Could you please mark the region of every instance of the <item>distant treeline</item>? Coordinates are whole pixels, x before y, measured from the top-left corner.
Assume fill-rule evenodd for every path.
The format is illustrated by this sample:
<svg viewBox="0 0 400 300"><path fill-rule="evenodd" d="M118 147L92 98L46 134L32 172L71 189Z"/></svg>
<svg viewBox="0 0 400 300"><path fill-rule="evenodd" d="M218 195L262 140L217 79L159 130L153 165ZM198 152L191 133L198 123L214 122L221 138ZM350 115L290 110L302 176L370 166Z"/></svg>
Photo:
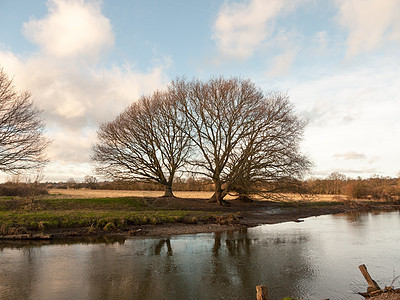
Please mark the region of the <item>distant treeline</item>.
<svg viewBox="0 0 400 300"><path fill-rule="evenodd" d="M314 178L303 181L294 182L286 184L275 184L280 187L275 192L286 193L321 194L343 195L350 199L370 199L389 200L400 201L400 178L373 176L367 179L357 178L358 179L349 178L339 173L333 173L325 178ZM84 182L79 182L71 178L64 182L48 182L40 184L45 189L88 189L111 190L145 190L149 191L162 190L162 186L155 183L136 181L98 181L94 176L86 176ZM192 178L177 178L174 183L174 189L182 191L213 191L214 187L213 183L210 179L204 178ZM14 195L23 194L27 184L11 180L0 185L0 195L10 194ZM273 190L274 183L270 183L269 190ZM42 193L46 193L43 189Z"/></svg>
<svg viewBox="0 0 400 300"><path fill-rule="evenodd" d="M83 182L76 181L72 178L64 182L47 182L45 184L48 189L79 189L83 188L105 190L134 190L157 191L163 190L163 186L154 182L134 181L97 181L93 176L86 176ZM174 181L174 189L182 191L213 191L214 187L213 183L210 179L204 178L198 179L192 178L182 179L177 177Z"/></svg>
<svg viewBox="0 0 400 300"><path fill-rule="evenodd" d="M276 184L281 188L276 191L279 192L313 194L323 194L344 195L351 199L359 199L364 198L390 200L400 200L400 178L373 176L367 179L357 178L348 178L344 175L336 172L325 178L312 178L307 180L284 185ZM98 182L93 176L87 176L83 182L77 182L71 178L67 182L51 183L46 183L46 188L77 188L120 190L162 190L162 186L155 183L142 182L138 181L133 182L119 181L112 181ZM174 183L174 189L182 191L213 191L214 188L212 180L205 178L177 178Z"/></svg>
<svg viewBox="0 0 400 300"><path fill-rule="evenodd" d="M344 195L351 199L359 199L364 198L390 200L400 200L400 178L383 177L375 175L367 179L357 178L358 179L347 178L343 174L337 173L333 173L325 179L310 179L303 182L304 192L312 194L327 194Z"/></svg>

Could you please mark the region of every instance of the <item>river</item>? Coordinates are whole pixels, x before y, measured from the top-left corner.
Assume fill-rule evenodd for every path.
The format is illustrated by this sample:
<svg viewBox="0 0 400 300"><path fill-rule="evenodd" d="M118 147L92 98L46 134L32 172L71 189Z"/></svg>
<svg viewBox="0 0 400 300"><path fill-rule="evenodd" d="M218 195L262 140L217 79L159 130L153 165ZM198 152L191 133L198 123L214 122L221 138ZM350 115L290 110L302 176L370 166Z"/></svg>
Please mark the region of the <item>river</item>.
<svg viewBox="0 0 400 300"><path fill-rule="evenodd" d="M363 299L356 293L366 291L367 285L358 269L359 264L366 264L371 275L381 286L389 285L396 276L400 275L400 211L390 212L358 213L322 216L309 218L300 223L293 222L271 225L264 225L239 231L220 233L167 236L154 238L142 237L130 239L119 239L102 238L87 240L52 241L47 243L21 242L0 242L0 299L250 299L255 300L255 286L261 284L267 285L271 299L281 299L286 296L308 299ZM394 285L400 287L400 279Z"/></svg>

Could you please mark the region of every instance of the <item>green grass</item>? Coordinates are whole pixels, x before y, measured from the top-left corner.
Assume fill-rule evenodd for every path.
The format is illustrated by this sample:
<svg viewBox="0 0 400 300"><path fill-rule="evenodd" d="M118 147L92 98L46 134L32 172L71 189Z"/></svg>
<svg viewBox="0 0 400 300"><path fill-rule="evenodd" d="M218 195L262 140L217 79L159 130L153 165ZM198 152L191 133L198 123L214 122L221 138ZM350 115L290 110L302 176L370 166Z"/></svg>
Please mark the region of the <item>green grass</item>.
<svg viewBox="0 0 400 300"><path fill-rule="evenodd" d="M126 229L133 225L139 225L184 222L185 223L191 223L199 221L210 221L215 220L219 213L215 212L209 212L178 210L172 210L158 209L148 204L144 199L132 197L122 197L118 198L101 198L79 199L48 199L36 200L32 207L27 200L19 199L0 199L0 235L20 233L39 230L44 231L57 228L65 229L70 228L89 227L93 229L113 230Z"/></svg>
<svg viewBox="0 0 400 300"><path fill-rule="evenodd" d="M10 227L24 227L29 230L39 229L39 223L42 222L45 228L67 228L93 226L97 228L103 228L106 224L110 222L114 223L117 227L131 225L154 224L176 222L183 221L188 214L192 215L195 212L177 211L142 211L138 212L134 211L74 211L39 211L35 212L0 212L0 224Z"/></svg>
<svg viewBox="0 0 400 300"><path fill-rule="evenodd" d="M121 209L126 208L138 210L149 209L150 207L144 200L139 198L133 197L120 197L118 198L94 198L72 199L49 199L37 200L36 205L40 207L45 207L51 209L62 209L74 207L74 208L87 209Z"/></svg>

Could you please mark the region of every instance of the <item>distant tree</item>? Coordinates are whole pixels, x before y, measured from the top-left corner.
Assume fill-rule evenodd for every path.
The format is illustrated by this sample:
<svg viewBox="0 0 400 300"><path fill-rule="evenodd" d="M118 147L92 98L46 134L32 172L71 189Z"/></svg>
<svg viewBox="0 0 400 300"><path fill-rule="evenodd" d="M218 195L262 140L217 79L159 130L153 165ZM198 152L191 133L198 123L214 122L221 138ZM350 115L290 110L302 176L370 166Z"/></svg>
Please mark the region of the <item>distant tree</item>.
<svg viewBox="0 0 400 300"><path fill-rule="evenodd" d="M76 180L73 178L69 178L66 182L67 187L68 189L75 188L77 184Z"/></svg>
<svg viewBox="0 0 400 300"><path fill-rule="evenodd" d="M44 185L39 182L43 179L43 174L41 169L38 169L32 174L22 177L19 175L13 175L13 177L5 183L0 185L0 195L7 196L17 196L25 198L29 200L33 207L35 201L39 195L47 195L48 192Z"/></svg>
<svg viewBox="0 0 400 300"><path fill-rule="evenodd" d="M305 124L295 115L286 95L278 94L265 94L249 80L216 78L205 82L197 80L189 81L180 78L171 85L170 92L179 102L179 108L185 116L191 127L190 137L195 147L195 151L190 160L193 172L208 177L213 181L215 188L215 193L212 199L219 204L223 204L223 197L232 190L244 195L254 192L261 184L300 178L309 167L310 163L307 158L299 153L299 143Z"/></svg>
<svg viewBox="0 0 400 300"><path fill-rule="evenodd" d="M92 189L96 188L97 182L97 181L96 177L88 175L86 177L85 175L84 181L88 188Z"/></svg>
<svg viewBox="0 0 400 300"><path fill-rule="evenodd" d="M177 108L175 99L171 98L169 93L157 91L150 96L145 96L130 106L113 121L101 125L98 131L98 142L93 147L93 160L96 164L97 173L115 180L142 180L159 183L164 187L166 197L172 197L173 181L176 174L183 165L190 149L189 124L186 119Z"/></svg>
<svg viewBox="0 0 400 300"><path fill-rule="evenodd" d="M41 117L40 112L34 105L30 92L18 92L12 81L0 67L0 171L7 173L15 174L32 169L39 169L48 161L45 157L45 150L49 143L44 136L44 132L45 126Z"/></svg>
<svg viewBox="0 0 400 300"><path fill-rule="evenodd" d="M32 207L34 204L35 199L40 195L47 194L48 194L48 191L43 186L40 182L42 181L44 177L42 169L38 169L35 174L26 178L26 188L25 186L26 192L26 197L30 200Z"/></svg>
<svg viewBox="0 0 400 300"><path fill-rule="evenodd" d="M337 172L334 172L330 174L327 179L329 182L330 189L329 189L328 193L335 194L337 195L342 193L342 189L344 185L346 182L346 176L342 174Z"/></svg>

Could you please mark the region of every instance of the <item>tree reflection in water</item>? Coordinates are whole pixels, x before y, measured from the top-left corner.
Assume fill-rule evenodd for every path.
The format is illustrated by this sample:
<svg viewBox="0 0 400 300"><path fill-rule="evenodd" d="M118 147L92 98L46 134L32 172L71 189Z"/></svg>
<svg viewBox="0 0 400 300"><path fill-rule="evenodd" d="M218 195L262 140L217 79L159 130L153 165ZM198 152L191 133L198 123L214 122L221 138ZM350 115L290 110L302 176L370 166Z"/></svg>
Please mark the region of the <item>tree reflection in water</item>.
<svg viewBox="0 0 400 300"><path fill-rule="evenodd" d="M284 241L288 246L283 257L291 257L280 262L276 257L276 246L283 242L276 237L265 239L250 234L245 229L231 232L155 239L147 238L133 239L118 243L59 245L28 248L22 248L24 253L14 253L14 257L21 260L18 270L10 264L11 273L3 283L8 286L15 286L10 298L25 298L29 295L39 295L43 299L55 297L59 299L79 296L92 299L129 299L133 298L148 299L217 299L229 297L236 299L255 298L255 285L263 283L273 286L280 277L279 273L289 276L285 270L301 269L307 273L306 262L302 256L303 243ZM42 286L44 283L48 283L46 289ZM271 291L272 295L277 292Z"/></svg>
<svg viewBox="0 0 400 300"><path fill-rule="evenodd" d="M389 267L389 279L382 278L382 282L390 282L393 267L397 272L400 267L395 265L400 241L387 229L400 227L398 211L390 214L359 216L329 216L309 219L305 222L274 225L223 233L188 235L171 237L126 239L115 242L105 240L100 243L87 243L80 241L76 244L65 243L40 246L36 244L11 244L0 243L0 294L2 299L188 299L255 299L255 285L266 284L272 299L280 299L287 296L309 299L336 298L357 299L347 291L362 290L365 284L362 278L355 282L353 278L359 278L357 264L368 262L373 271L373 263ZM386 244L388 234L392 237L391 244ZM385 243L385 247L376 244L381 240ZM344 297L336 292L341 290L345 292ZM373 255L379 252L379 260ZM372 240L375 244L366 244Z"/></svg>

